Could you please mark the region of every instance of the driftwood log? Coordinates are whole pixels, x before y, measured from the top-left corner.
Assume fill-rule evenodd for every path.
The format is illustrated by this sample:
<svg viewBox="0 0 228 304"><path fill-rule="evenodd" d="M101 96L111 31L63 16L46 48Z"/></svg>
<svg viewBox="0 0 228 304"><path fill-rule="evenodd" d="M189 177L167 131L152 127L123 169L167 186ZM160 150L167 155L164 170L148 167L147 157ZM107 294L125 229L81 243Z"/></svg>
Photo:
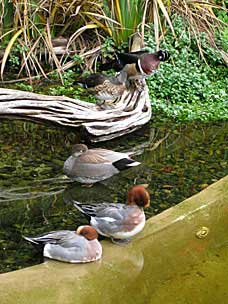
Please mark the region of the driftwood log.
<svg viewBox="0 0 228 304"><path fill-rule="evenodd" d="M147 123L151 117L151 105L147 86L145 80L138 80L137 84L134 82L114 104L105 104L105 106L101 106L76 99L63 96L50 96L10 89L0 88L0 117L15 117L26 120L39 121L44 121L56 123L63 126L76 127L82 127L85 131L85 133L92 142L96 142L108 140L127 134L134 131ZM132 43L130 49L134 51L140 50L143 46L143 39L137 32L132 38Z"/></svg>
<svg viewBox="0 0 228 304"><path fill-rule="evenodd" d="M49 96L23 91L0 88L0 117L16 117L22 119L36 121L49 121L63 126L76 127L82 126L87 134L91 141L95 142L107 140L132 132L148 122L151 117L151 106L147 87L144 81L140 86L141 90L134 86L124 93L120 99L113 105L107 105L104 107L83 101L62 96Z"/></svg>

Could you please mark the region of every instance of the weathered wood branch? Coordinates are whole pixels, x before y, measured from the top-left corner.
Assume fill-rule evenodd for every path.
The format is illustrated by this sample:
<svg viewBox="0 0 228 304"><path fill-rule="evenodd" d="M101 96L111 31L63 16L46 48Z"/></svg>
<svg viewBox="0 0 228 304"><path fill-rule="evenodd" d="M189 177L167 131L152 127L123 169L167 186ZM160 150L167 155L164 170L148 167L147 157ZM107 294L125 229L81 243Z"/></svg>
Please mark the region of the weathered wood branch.
<svg viewBox="0 0 228 304"><path fill-rule="evenodd" d="M78 127L83 127L90 140L94 142L109 140L126 134L134 131L148 122L151 117L151 105L147 86L145 80L141 80L140 83L133 83L131 87L113 104L107 104L106 102L104 107L76 99L69 98L64 96L49 96L16 90L0 88L0 117L15 117L27 120L38 121L49 121L63 126ZM141 49L143 45L142 37L137 32L132 38L131 50L136 51Z"/></svg>
<svg viewBox="0 0 228 304"><path fill-rule="evenodd" d="M144 81L140 89L134 86L124 93L122 97L113 105L107 105L104 107L76 99L63 96L50 96L10 89L0 88L0 117L16 117L27 120L38 121L49 121L64 126L77 127L82 126L85 130L91 141L102 141L107 140L132 132L148 122L151 117L151 106L147 87Z"/></svg>

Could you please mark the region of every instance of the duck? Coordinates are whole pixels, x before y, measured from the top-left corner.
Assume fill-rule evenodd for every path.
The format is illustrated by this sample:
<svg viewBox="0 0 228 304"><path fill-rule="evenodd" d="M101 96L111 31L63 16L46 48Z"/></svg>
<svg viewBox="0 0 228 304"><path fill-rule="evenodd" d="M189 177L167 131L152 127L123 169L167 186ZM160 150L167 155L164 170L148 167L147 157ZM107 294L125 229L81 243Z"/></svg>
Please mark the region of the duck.
<svg viewBox="0 0 228 304"><path fill-rule="evenodd" d="M62 36L59 36L59 37L51 39L51 41L54 53L57 55L62 55L67 53L68 52L67 47L69 40L69 38L66 38Z"/></svg>
<svg viewBox="0 0 228 304"><path fill-rule="evenodd" d="M66 230L53 231L36 237L29 237L23 236L24 239L32 243L43 247L43 256L47 258L70 263L85 263L95 261L100 259L102 255L102 247L98 239L98 234L95 228L88 225L79 226L76 231Z"/></svg>
<svg viewBox="0 0 228 304"><path fill-rule="evenodd" d="M73 180L88 186L101 181L109 178L123 170L140 165L140 162L133 160L127 153L117 152L111 150L99 148L90 149L84 144L75 144L72 149L72 154L64 163L63 170L65 175Z"/></svg>
<svg viewBox="0 0 228 304"><path fill-rule="evenodd" d="M143 79L155 73L158 69L160 65L160 62L168 60L170 56L168 50L160 50L154 53L150 53L144 49L140 51L125 53L117 52L117 57L118 59L116 64L116 60L110 63L105 64L100 68L104 70L109 68L110 65L113 68L117 67L117 71L118 70L122 69L122 71L126 72L129 80L139 79Z"/></svg>
<svg viewBox="0 0 228 304"><path fill-rule="evenodd" d="M114 76L110 76L100 73L94 73L85 78L81 78L76 81L76 83L84 88L90 93L94 95L97 100L101 101L101 103L107 101L113 101L120 97L124 92L127 88L128 84L127 79L127 72L123 71Z"/></svg>
<svg viewBox="0 0 228 304"><path fill-rule="evenodd" d="M131 238L141 231L145 225L145 216L143 208L150 207L150 197L149 193L146 189L145 185L136 185L129 189L127 196L127 204L117 203L109 203L87 204L83 204L75 200L71 199L71 203L81 212L90 219L90 225L94 227L97 231L100 234L111 239L112 242L119 245L126 244L131 240Z"/></svg>

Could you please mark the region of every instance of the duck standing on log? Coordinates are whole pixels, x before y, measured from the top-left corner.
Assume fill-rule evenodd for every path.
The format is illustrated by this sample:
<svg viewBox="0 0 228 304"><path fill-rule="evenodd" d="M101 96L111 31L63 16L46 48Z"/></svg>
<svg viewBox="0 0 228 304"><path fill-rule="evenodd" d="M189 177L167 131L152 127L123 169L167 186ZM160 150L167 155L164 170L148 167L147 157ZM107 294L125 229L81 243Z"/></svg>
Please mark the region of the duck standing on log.
<svg viewBox="0 0 228 304"><path fill-rule="evenodd" d="M161 62L168 60L170 56L168 50L160 50L154 53L150 53L147 51L142 50L140 51L125 53L116 52L117 60L101 65L101 70L107 70L112 68L118 71L122 70L126 72L128 76L128 78L133 80L136 79L143 79L155 73L159 67Z"/></svg>
<svg viewBox="0 0 228 304"><path fill-rule="evenodd" d="M79 79L75 82L84 88L90 93L94 95L100 102L99 105L101 105L106 102L104 101L109 101L113 102L122 95L127 88L127 76L128 78L127 72L123 71L121 71L115 76L110 76L100 73L96 73L92 74L87 77Z"/></svg>

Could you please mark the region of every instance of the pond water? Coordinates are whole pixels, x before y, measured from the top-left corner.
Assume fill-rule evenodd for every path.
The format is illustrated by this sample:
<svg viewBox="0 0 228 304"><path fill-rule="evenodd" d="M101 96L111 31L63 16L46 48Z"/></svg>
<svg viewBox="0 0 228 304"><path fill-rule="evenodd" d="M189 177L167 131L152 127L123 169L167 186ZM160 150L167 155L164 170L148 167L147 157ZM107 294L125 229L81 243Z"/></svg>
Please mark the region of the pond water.
<svg viewBox="0 0 228 304"><path fill-rule="evenodd" d="M0 127L0 255L1 262L0 272L11 271L42 262L42 255L23 239L22 235L33 236L56 229L75 229L78 225L87 223L86 219L66 202L69 195L82 202L125 202L127 189L135 183L147 183L151 197L151 207L145 212L148 218L176 204L198 192L222 177L228 174L228 123L224 122L209 124L189 124L177 125L171 122L153 123L134 133L112 141L93 145L121 151L134 151L136 160L141 161L141 165L121 173L104 182L96 184L91 189L83 188L78 184L71 182L64 177L62 170L65 159L70 155L72 145L83 141L79 132L74 129L68 129L19 121L1 120Z"/></svg>

